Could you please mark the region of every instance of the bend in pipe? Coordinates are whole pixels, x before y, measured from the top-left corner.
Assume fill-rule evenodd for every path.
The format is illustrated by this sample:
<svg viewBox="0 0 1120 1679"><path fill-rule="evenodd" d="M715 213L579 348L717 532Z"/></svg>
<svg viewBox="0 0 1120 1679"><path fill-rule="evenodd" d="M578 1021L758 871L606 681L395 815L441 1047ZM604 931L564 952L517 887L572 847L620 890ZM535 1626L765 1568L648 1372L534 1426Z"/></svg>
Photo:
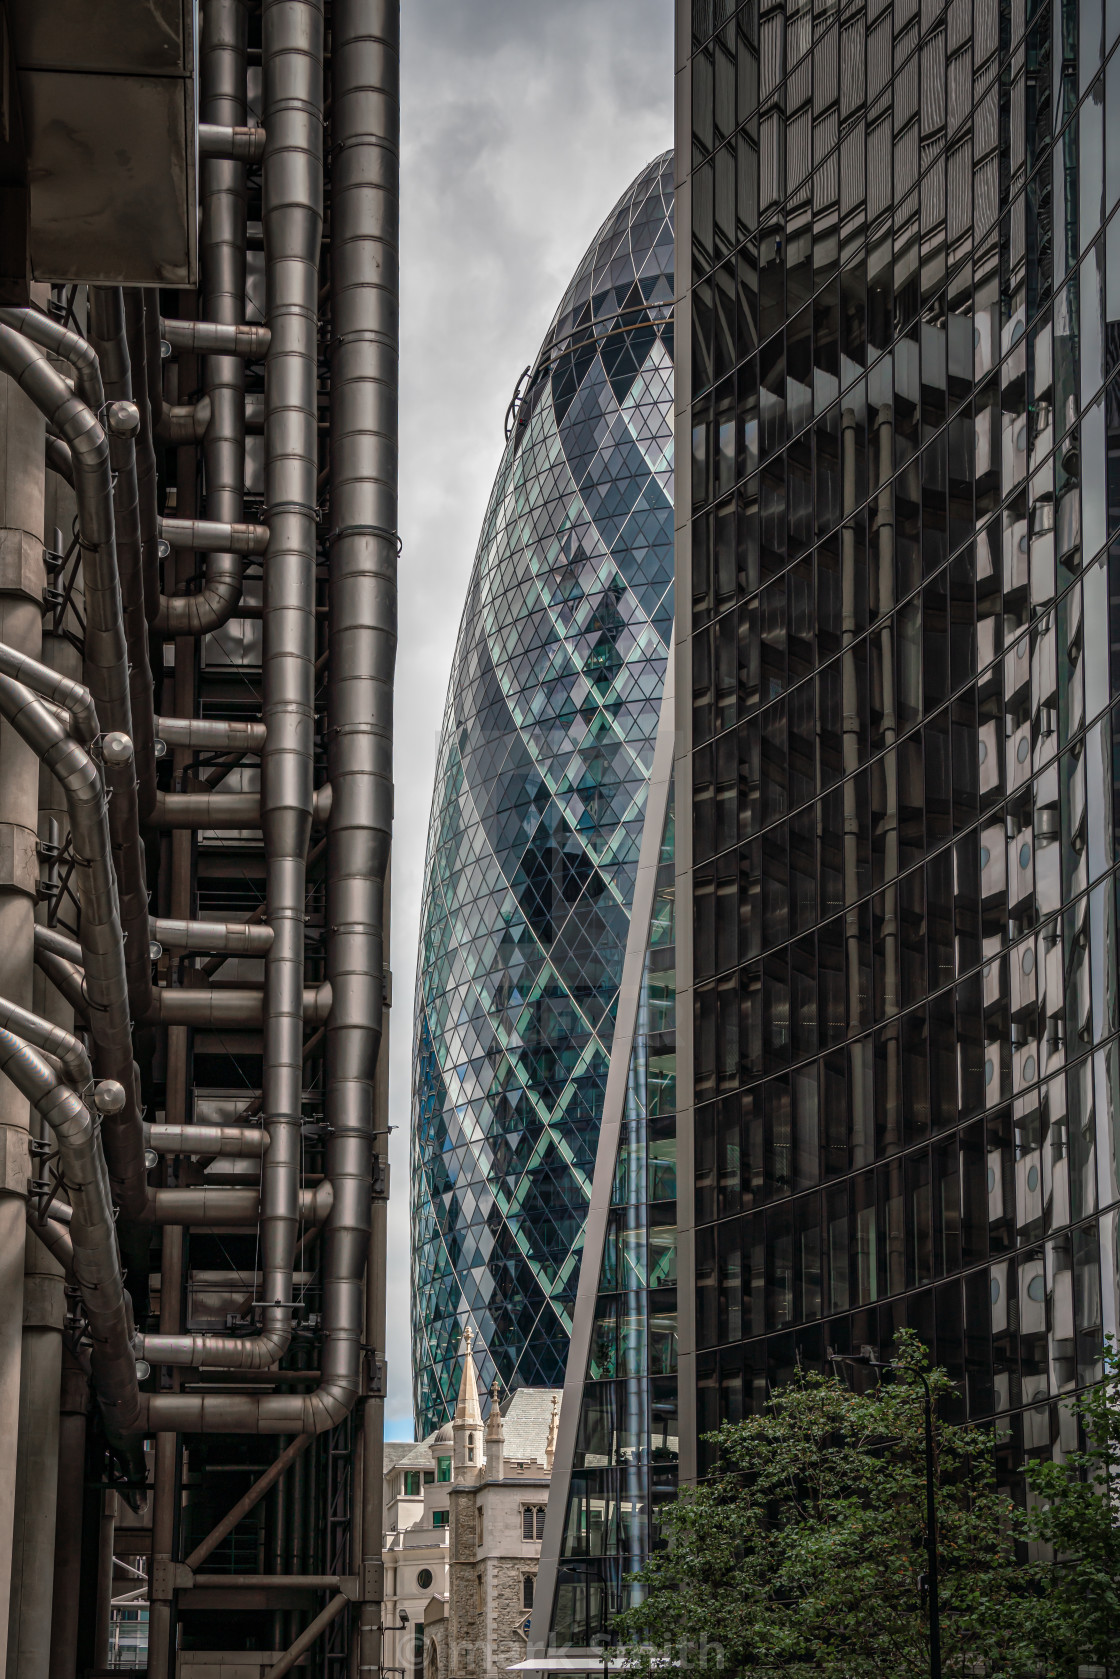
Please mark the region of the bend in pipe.
<svg viewBox="0 0 1120 1679"><path fill-rule="evenodd" d="M108 1177L97 1129L89 1112L76 1093L66 1088L41 1056L18 1036L0 1027L0 1068L33 1104L55 1136L72 1210L69 1231L74 1253L73 1270L83 1297L92 1340L91 1359L94 1383L111 1441L118 1443L139 1424L140 1408L135 1358L131 1348L131 1312L127 1302L116 1239Z"/></svg>
<svg viewBox="0 0 1120 1679"><path fill-rule="evenodd" d="M93 1071L86 1049L73 1034L7 999L0 997L0 1026L57 1059L67 1084L78 1093L85 1093L93 1083Z"/></svg>
<svg viewBox="0 0 1120 1679"><path fill-rule="evenodd" d="M148 1198L137 1077L132 1055L131 1029L116 876L113 868L106 791L97 765L29 689L0 673L0 711L60 784L66 799L82 903L81 934L85 992L100 1074L120 1081L127 1096L122 1113L104 1119L104 1132L115 1197L128 1216L137 1217ZM65 959L39 947L36 959L58 965Z"/></svg>
<svg viewBox="0 0 1120 1679"><path fill-rule="evenodd" d="M96 708L87 687L4 643L0 643L0 672L11 677L41 696L69 711L73 735L84 745L90 745L99 738L100 730Z"/></svg>

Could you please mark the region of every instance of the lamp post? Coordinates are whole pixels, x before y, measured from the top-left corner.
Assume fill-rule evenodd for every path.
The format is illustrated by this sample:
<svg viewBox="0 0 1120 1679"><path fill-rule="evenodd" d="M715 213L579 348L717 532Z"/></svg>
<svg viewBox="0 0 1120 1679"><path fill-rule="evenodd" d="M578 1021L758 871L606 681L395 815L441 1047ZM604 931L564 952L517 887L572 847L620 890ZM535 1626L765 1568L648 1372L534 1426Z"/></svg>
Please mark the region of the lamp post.
<svg viewBox="0 0 1120 1679"><path fill-rule="evenodd" d="M922 1385L924 1396L925 1460L927 1531L927 1572L926 1576L929 1610L930 1660L931 1679L942 1679L938 1578L938 1553L934 1469L933 1412L931 1388L923 1371L915 1369L903 1372L917 1377ZM874 1347L863 1345L857 1355L829 1354L832 1362L864 1366L879 1370L897 1368L877 1358Z"/></svg>

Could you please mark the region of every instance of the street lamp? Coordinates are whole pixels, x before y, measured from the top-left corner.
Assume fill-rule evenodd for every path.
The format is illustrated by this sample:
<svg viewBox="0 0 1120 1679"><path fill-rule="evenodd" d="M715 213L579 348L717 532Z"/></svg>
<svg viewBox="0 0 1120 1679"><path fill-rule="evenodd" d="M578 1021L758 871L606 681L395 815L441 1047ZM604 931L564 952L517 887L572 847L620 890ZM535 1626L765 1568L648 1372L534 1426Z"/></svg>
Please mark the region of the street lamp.
<svg viewBox="0 0 1120 1679"><path fill-rule="evenodd" d="M903 1374L916 1376L922 1384L924 1396L926 1498L927 1514L927 1583L929 1607L930 1661L931 1679L942 1679L938 1579L938 1548L936 1522L932 1397L928 1379L920 1369L906 1369ZM863 1344L858 1354L845 1355L829 1352L831 1362L865 1366L878 1370L893 1369L897 1372L897 1367L879 1359L873 1346Z"/></svg>

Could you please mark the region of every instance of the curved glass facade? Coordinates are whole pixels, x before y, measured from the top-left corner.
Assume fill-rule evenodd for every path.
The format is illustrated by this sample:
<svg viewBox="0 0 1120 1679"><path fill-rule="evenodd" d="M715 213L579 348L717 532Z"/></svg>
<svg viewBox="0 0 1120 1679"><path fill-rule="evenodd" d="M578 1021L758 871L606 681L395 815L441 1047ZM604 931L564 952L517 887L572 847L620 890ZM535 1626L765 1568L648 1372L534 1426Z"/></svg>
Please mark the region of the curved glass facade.
<svg viewBox="0 0 1120 1679"><path fill-rule="evenodd" d="M595 237L560 305L519 401L484 523L456 648L438 760L426 866L417 990L412 1153L414 1404L421 1436L439 1425L454 1409L463 1327L473 1325L482 1384L558 1386L563 1377L673 610L672 329L673 273L672 154L644 169Z"/></svg>
<svg viewBox="0 0 1120 1679"><path fill-rule="evenodd" d="M1120 989L1117 976L1117 631L1120 421L1120 14L1096 1L742 5L692 6L691 497L681 497L680 562L690 562L691 610L678 620L692 677L691 739L677 763L692 821L677 897L691 909L690 1084L695 1233L689 1360L699 1434L765 1400L769 1385L863 1343L886 1351L901 1324L913 1325L957 1382L961 1415L1000 1419L994 1435L1003 1473L1069 1439L1064 1396L1099 1377L1102 1333L1116 1326L1120 1140Z"/></svg>

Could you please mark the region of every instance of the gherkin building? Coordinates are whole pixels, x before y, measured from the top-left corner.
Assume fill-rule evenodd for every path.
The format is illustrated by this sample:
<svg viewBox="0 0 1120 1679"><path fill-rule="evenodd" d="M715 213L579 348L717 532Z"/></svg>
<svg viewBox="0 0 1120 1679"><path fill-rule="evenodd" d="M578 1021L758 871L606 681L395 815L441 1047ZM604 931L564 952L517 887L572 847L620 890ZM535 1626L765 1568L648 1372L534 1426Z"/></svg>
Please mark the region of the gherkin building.
<svg viewBox="0 0 1120 1679"><path fill-rule="evenodd" d="M450 1416L457 1393L463 1328L475 1331L480 1378L487 1384L556 1386L563 1378L671 625L673 560L673 298L672 153L653 161L624 193L581 261L507 421L509 433L477 549L455 652L438 757L426 862L415 1011L412 1155L412 1278L414 1405L420 1438Z"/></svg>

